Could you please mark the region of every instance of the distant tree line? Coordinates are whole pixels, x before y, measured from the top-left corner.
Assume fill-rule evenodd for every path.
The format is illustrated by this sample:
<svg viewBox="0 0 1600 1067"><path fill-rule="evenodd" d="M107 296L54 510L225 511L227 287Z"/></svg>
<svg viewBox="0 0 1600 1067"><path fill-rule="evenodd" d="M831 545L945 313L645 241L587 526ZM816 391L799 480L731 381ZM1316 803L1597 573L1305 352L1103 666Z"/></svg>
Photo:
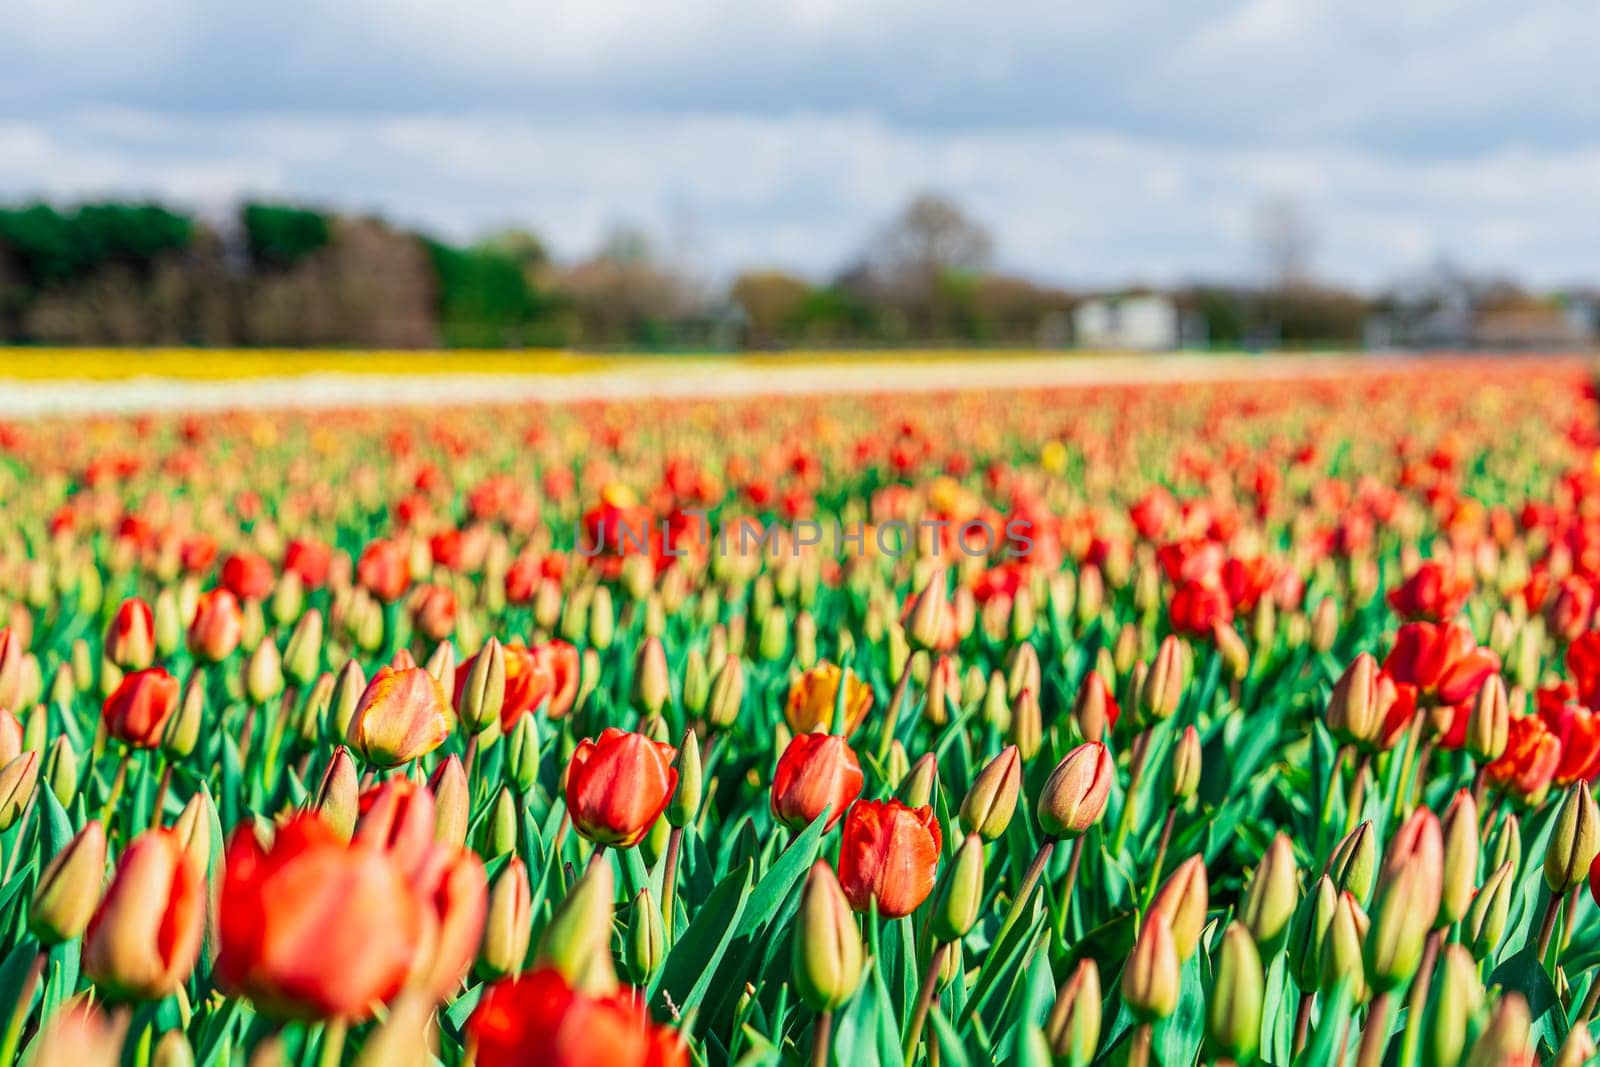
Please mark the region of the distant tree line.
<svg viewBox="0 0 1600 1067"><path fill-rule="evenodd" d="M301 205L251 202L225 220L203 220L155 203L91 203L65 208L40 203L0 209L0 343L241 346L765 348L932 344L1054 347L1073 343L1073 313L1087 295L1005 273L993 263L993 241L985 229L948 199L924 194L869 236L860 254L835 276L821 282L778 270L749 270L724 286L707 285L689 266L659 255L641 231L621 228L607 235L593 254L576 262L557 262L535 235L511 230L470 245L449 244L372 218L337 215ZM1274 279L1258 286L1188 286L1164 290L1205 342L1214 346L1349 346L1359 344L1372 306L1354 293L1322 286L1287 264ZM1279 222L1273 238L1285 263L1301 253Z"/></svg>

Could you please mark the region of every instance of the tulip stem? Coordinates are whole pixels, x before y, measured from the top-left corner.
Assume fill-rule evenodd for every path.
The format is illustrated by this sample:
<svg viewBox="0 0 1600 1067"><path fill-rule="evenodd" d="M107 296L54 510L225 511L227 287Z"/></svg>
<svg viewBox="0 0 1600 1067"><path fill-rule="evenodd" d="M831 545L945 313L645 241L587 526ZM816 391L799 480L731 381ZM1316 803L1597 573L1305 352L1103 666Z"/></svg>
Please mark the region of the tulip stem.
<svg viewBox="0 0 1600 1067"><path fill-rule="evenodd" d="M1292 1049L1292 1056L1297 1059L1305 1047L1308 1037L1313 1001L1313 993L1302 993L1297 1011Z"/></svg>
<svg viewBox="0 0 1600 1067"><path fill-rule="evenodd" d="M158 783L151 815L150 829L159 829L163 823L163 810L166 798L169 790L172 771L171 761L163 759L162 772Z"/></svg>
<svg viewBox="0 0 1600 1067"><path fill-rule="evenodd" d="M109 832L112 826L112 819L125 786L130 758L129 754L124 752L108 793L101 815L101 820Z"/></svg>
<svg viewBox="0 0 1600 1067"><path fill-rule="evenodd" d="M347 1023L342 1019L336 1018L328 1022L324 1028L323 1040L318 1059L319 1067L337 1067L341 1063L343 1050L347 1033Z"/></svg>
<svg viewBox="0 0 1600 1067"><path fill-rule="evenodd" d="M1129 1067L1150 1067L1153 1037L1153 1025L1148 1022L1142 1022L1136 1025L1132 1035L1127 1063Z"/></svg>
<svg viewBox="0 0 1600 1067"><path fill-rule="evenodd" d="M831 1011L823 1011L817 1016L813 1029L813 1043L811 1061L812 1067L826 1067L830 1059L830 1049L833 1018Z"/></svg>
<svg viewBox="0 0 1600 1067"><path fill-rule="evenodd" d="M1163 825L1151 871L1150 879L1144 895L1146 903L1152 898L1160 881L1163 867L1168 850L1177 812L1175 807L1169 807ZM1075 848L1074 855L1073 871L1076 871L1078 853Z"/></svg>
<svg viewBox="0 0 1600 1067"><path fill-rule="evenodd" d="M677 872L683 829L674 825L670 832L666 849L665 863L662 886L662 913L665 938L668 945L675 941L674 920Z"/></svg>
<svg viewBox="0 0 1600 1067"><path fill-rule="evenodd" d="M1363 1030L1355 1067L1380 1067L1384 1050L1387 1046L1389 1034L1388 1013L1390 994L1384 991L1373 998Z"/></svg>
<svg viewBox="0 0 1600 1067"><path fill-rule="evenodd" d="M1561 896L1554 892L1549 892L1548 898L1541 925L1537 946L1537 957L1542 963L1545 957L1553 935L1561 903Z"/></svg>
<svg viewBox="0 0 1600 1067"><path fill-rule="evenodd" d="M471 733L467 740L463 757L463 769L470 782L472 768L477 754L478 746L478 733Z"/></svg>
<svg viewBox="0 0 1600 1067"><path fill-rule="evenodd" d="M1057 919L1057 938L1064 943L1076 883L1085 843L1085 835L1079 835L1074 841L1066 876L1062 889L1060 910Z"/></svg>
<svg viewBox="0 0 1600 1067"><path fill-rule="evenodd" d="M1132 825L1137 787L1138 788L1150 741L1150 730L1146 729L1139 733L1133 743L1130 759L1129 782L1125 795L1111 852L1114 857L1120 856L1128 833Z"/></svg>
<svg viewBox="0 0 1600 1067"><path fill-rule="evenodd" d="M937 988L937 982L944 965L945 957L950 947L949 943L940 943L934 948L927 965L913 1015L905 1038L904 1059L905 1067L912 1067L921 1037Z"/></svg>
<svg viewBox="0 0 1600 1067"><path fill-rule="evenodd" d="M911 674L911 670L909 660L902 670L901 676L894 689L882 723L876 756L880 764L886 760L894 739L894 735L900 710L908 688ZM841 679L840 685L846 684L845 679Z"/></svg>
<svg viewBox="0 0 1600 1067"><path fill-rule="evenodd" d="M1042 874L1054 845L1054 839L1046 838L1040 846L1022 881L999 930L992 943L991 954L1020 919Z"/></svg>
<svg viewBox="0 0 1600 1067"><path fill-rule="evenodd" d="M1366 779L1372 762L1372 754L1366 751L1356 763L1355 775L1351 785L1347 803L1347 812L1344 831L1347 836L1362 820L1362 812L1365 802Z"/></svg>

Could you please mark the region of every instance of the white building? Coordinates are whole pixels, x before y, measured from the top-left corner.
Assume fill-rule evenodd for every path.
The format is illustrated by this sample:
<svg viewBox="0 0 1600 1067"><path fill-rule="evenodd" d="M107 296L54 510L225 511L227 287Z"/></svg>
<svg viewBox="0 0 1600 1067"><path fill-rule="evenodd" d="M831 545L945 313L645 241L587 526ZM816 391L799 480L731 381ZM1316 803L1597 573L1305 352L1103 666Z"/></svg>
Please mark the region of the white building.
<svg viewBox="0 0 1600 1067"><path fill-rule="evenodd" d="M1097 297L1088 299L1073 310L1074 340L1079 347L1144 350L1165 350L1181 347L1184 341L1183 314L1174 300L1158 293L1117 297Z"/></svg>

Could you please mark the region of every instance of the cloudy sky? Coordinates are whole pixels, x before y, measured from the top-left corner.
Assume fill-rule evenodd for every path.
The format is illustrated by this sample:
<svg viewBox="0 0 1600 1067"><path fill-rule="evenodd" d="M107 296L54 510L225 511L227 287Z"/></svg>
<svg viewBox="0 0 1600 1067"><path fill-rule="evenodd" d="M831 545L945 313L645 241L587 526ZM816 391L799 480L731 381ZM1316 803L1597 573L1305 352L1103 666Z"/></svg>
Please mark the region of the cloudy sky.
<svg viewBox="0 0 1600 1067"><path fill-rule="evenodd" d="M8 0L0 49L0 197L154 194L217 213L243 195L306 198L466 239L509 224L534 228L563 256L583 255L610 225L637 222L718 277L744 265L781 266L820 276L839 268L911 193L928 188L954 196L995 233L1001 265L1066 285L1247 276L1260 269L1256 220L1263 202L1296 201L1315 228L1314 268L1350 284L1379 285L1443 258L1476 270L1511 271L1544 286L1600 277L1600 6L1586 0L1120 0L1115 3L1012 0L671 0Z"/></svg>

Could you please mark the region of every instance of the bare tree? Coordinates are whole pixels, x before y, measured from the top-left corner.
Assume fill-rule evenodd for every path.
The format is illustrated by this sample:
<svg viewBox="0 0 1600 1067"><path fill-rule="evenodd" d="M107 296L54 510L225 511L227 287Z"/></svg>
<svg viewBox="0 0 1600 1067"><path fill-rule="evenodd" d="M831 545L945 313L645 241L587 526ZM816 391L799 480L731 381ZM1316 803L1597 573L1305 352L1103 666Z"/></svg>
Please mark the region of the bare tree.
<svg viewBox="0 0 1600 1067"><path fill-rule="evenodd" d="M948 290L961 288L986 269L994 246L988 231L948 198L928 192L917 196L892 220L875 233L860 263L841 277L839 284L859 297L883 306L889 319L901 321L905 332L913 336L931 336L949 332L952 308Z"/></svg>
<svg viewBox="0 0 1600 1067"><path fill-rule="evenodd" d="M1262 262L1265 283L1269 288L1288 289L1308 283L1310 276L1310 260L1315 236L1302 204L1290 197L1276 197L1265 200L1258 205L1255 220L1256 240Z"/></svg>

